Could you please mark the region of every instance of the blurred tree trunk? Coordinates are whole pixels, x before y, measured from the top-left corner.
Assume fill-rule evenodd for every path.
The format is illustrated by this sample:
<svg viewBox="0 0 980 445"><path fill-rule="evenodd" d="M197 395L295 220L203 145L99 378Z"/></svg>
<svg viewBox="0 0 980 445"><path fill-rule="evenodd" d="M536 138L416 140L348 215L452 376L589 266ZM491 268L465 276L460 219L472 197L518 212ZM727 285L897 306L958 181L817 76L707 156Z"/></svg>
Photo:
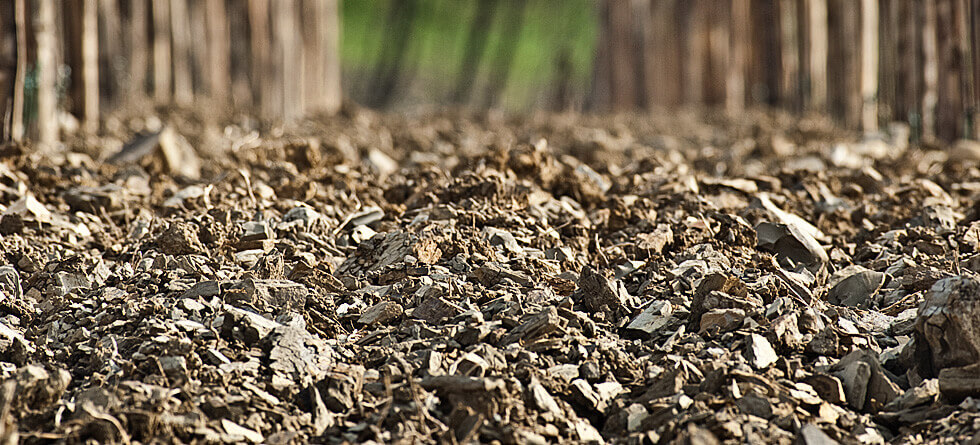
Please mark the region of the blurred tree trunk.
<svg viewBox="0 0 980 445"><path fill-rule="evenodd" d="M639 90L635 68L637 64L635 43L632 35L633 15L631 1L603 1L600 8L600 33L594 70L593 95L595 106L604 109L627 110L636 108Z"/></svg>
<svg viewBox="0 0 980 445"><path fill-rule="evenodd" d="M706 24L708 4L706 0L689 0L690 11L686 25L687 33L686 57L685 88L685 101L690 104L703 104L705 97L705 83L707 82L708 32Z"/></svg>
<svg viewBox="0 0 980 445"><path fill-rule="evenodd" d="M282 111L277 114L285 121L291 121L302 115L303 60L297 37L301 36L301 31L298 26L298 0L277 0L275 4L275 50L279 56L276 60L275 75L281 96L282 102L278 108Z"/></svg>
<svg viewBox="0 0 980 445"><path fill-rule="evenodd" d="M25 134L24 115L24 91L26 75L28 44L27 15L26 0L14 0L14 18L16 37L16 65L14 78L11 111L10 136L13 141L21 142Z"/></svg>
<svg viewBox="0 0 980 445"><path fill-rule="evenodd" d="M646 48L644 61L645 73L645 89L651 104L656 104L660 106L673 106L680 103L682 90L681 83L683 68L683 54L681 47L683 40L678 23L679 9L677 0L658 0L653 3L648 17L651 23L644 31L644 44Z"/></svg>
<svg viewBox="0 0 980 445"><path fill-rule="evenodd" d="M736 116L744 111L746 100L746 89L747 77L746 62L751 50L751 15L750 0L733 0L730 31L730 48L728 72L726 80L726 110L730 116Z"/></svg>
<svg viewBox="0 0 980 445"><path fill-rule="evenodd" d="M811 109L818 112L826 112L828 104L828 55L829 47L828 24L828 13L827 0L806 0L807 4L808 18L809 67L809 92Z"/></svg>
<svg viewBox="0 0 980 445"><path fill-rule="evenodd" d="M98 40L100 44L98 50L99 67L98 86L100 93L100 110L113 108L117 105L121 96L120 87L124 82L123 78L125 69L121 62L127 59L124 50L125 37L123 33L122 16L118 0L98 0Z"/></svg>
<svg viewBox="0 0 980 445"><path fill-rule="evenodd" d="M776 0L752 0L751 28L752 40L750 77L751 95L753 102L773 106L779 104L780 82L779 70L782 65L779 44L780 17L776 10Z"/></svg>
<svg viewBox="0 0 980 445"><path fill-rule="evenodd" d="M487 108L493 106L495 101L499 101L506 88L520 38L520 34L524 21L524 13L528 1L522 1L514 3L506 3L502 17L498 22L501 27L500 33L501 37L489 67L488 80L480 106ZM558 57L562 57L560 51Z"/></svg>
<svg viewBox="0 0 980 445"><path fill-rule="evenodd" d="M895 104L895 118L912 121L918 107L918 102L920 87L918 80L921 69L919 45L920 35L918 7L914 4L899 0L896 5L898 19L897 60L898 67Z"/></svg>
<svg viewBox="0 0 980 445"><path fill-rule="evenodd" d="M11 139L11 128L13 109L13 97L17 67L17 29L15 15L15 6L13 2L1 2L0 7L0 142L5 142Z"/></svg>
<svg viewBox="0 0 980 445"><path fill-rule="evenodd" d="M381 47L371 77L370 87L372 91L367 100L368 106L381 107L390 103L394 98L394 93L401 77L414 22L418 7L417 0L395 0L387 16L385 29L388 31L381 41Z"/></svg>
<svg viewBox="0 0 980 445"><path fill-rule="evenodd" d="M800 45L797 31L799 27L798 17L799 17L798 9L800 2L796 0L781 0L775 5L778 12L780 26L778 39L779 43L781 66L781 75L779 79L780 90L779 94L782 107L797 112L802 111L802 102L800 98L800 74L799 57Z"/></svg>
<svg viewBox="0 0 980 445"><path fill-rule="evenodd" d="M341 105L342 93L340 87L339 39L340 33L339 6L337 0L303 0L303 52L305 80L307 90L305 95L307 102L303 110L309 112L316 111L331 114L337 112Z"/></svg>
<svg viewBox="0 0 980 445"><path fill-rule="evenodd" d="M937 31L939 54L939 69L937 107L937 135L944 140L950 140L954 139L963 132L963 124L966 113L963 107L964 99L964 91L962 87L962 81L965 67L964 62L966 52L962 45L960 21L957 19L966 11L958 11L959 0L937 0Z"/></svg>
<svg viewBox="0 0 980 445"><path fill-rule="evenodd" d="M173 82L174 99L175 103L186 106L193 100L194 96L192 77L190 46L191 40L190 19L188 13L186 0L169 0L170 10L170 24L172 48Z"/></svg>
<svg viewBox="0 0 980 445"><path fill-rule="evenodd" d="M228 16L224 0L205 0L206 11L206 51L208 63L204 68L206 75L208 91L212 99L219 103L223 103L227 101L232 82L231 77L230 35L228 25ZM199 2L202 0L191 0Z"/></svg>
<svg viewBox="0 0 980 445"><path fill-rule="evenodd" d="M922 32L923 75L923 87L921 103L921 117L922 137L928 140L936 138L936 108L938 100L939 62L937 34L937 15L936 6L933 1L922 2L923 12L921 28Z"/></svg>
<svg viewBox="0 0 980 445"><path fill-rule="evenodd" d="M967 84L970 88L969 95L969 104L968 113L972 131L967 133L966 137L973 139L980 138L980 105L980 72L980 37L980 33L977 28L980 24L978 20L980 13L980 0L967 0L967 4L966 25L969 32L967 37L970 43L970 56L971 64L969 72L971 78Z"/></svg>
<svg viewBox="0 0 980 445"><path fill-rule="evenodd" d="M172 69L171 65L170 20L170 7L168 2L156 1L151 1L152 11L153 37L153 83L154 99L161 103L169 102L171 98L171 77Z"/></svg>
<svg viewBox="0 0 980 445"><path fill-rule="evenodd" d="M211 62L208 47L212 44L208 40L208 14L205 1L188 0L188 10L190 34L193 49L190 51L192 79L196 94L206 94L211 98L212 94L209 83L209 67ZM206 42L203 49L200 47L202 42Z"/></svg>
<svg viewBox="0 0 980 445"><path fill-rule="evenodd" d="M727 84L729 51L731 44L731 33L730 29L732 9L732 2L720 2L713 4L709 3L707 11L708 41L708 80L706 85L705 100L707 104L712 105L724 104L727 96Z"/></svg>
<svg viewBox="0 0 980 445"><path fill-rule="evenodd" d="M860 88L862 103L861 122L863 131L876 131L878 127L878 102L879 36L879 15L878 0L862 0L861 5L861 75Z"/></svg>
<svg viewBox="0 0 980 445"><path fill-rule="evenodd" d="M895 120L895 108L897 93L896 88L899 70L897 45L899 41L898 26L898 9L897 0L882 0L879 6L879 38L878 47L879 57L877 106L878 120L882 122L889 122Z"/></svg>
<svg viewBox="0 0 980 445"><path fill-rule="evenodd" d="M248 3L240 0L228 3L218 3L226 7L225 12L229 19L224 33L228 50L227 55L220 55L221 49L214 52L219 53L216 63L225 65L221 67L227 70L229 76L223 80L219 79L216 83L223 88L223 92L219 92L217 99L220 105L222 96L225 104L229 102L237 109L253 107L257 104L257 90L253 92L251 74L255 61L251 53L251 28L249 22ZM231 82L229 85L222 82Z"/></svg>
<svg viewBox="0 0 980 445"><path fill-rule="evenodd" d="M83 0L82 41L81 47L82 51L82 82L84 86L84 110L82 124L83 130L92 133L98 132L100 117L99 59L98 18L97 0Z"/></svg>
<svg viewBox="0 0 980 445"><path fill-rule="evenodd" d="M322 4L325 10L320 23L320 37L322 52L322 62L323 70L320 74L319 78L321 82L321 101L318 105L321 111L332 114L340 110L343 98L340 50L341 52L341 39L342 23L340 15L340 4L338 0L323 0L317 3Z"/></svg>
<svg viewBox="0 0 980 445"><path fill-rule="evenodd" d="M147 21L147 0L130 0L130 13L128 25L129 76L128 93L131 101L144 95L146 84L146 77L148 68Z"/></svg>
<svg viewBox="0 0 980 445"><path fill-rule="evenodd" d="M492 0L476 0L476 11L473 18L469 23L469 31L464 48L454 91L452 97L453 102L462 103L470 97L479 69L480 61L483 56L496 9L500 2Z"/></svg>
<svg viewBox="0 0 980 445"><path fill-rule="evenodd" d="M267 77L271 71L271 49L269 44L271 37L268 18L269 14L269 5L267 0L248 0L248 10L250 30L250 40L252 60L251 71L252 91L257 93L259 114L268 116L275 100L275 92L272 81Z"/></svg>
<svg viewBox="0 0 980 445"><path fill-rule="evenodd" d="M57 103L57 40L56 9L55 0L38 0L36 14L34 22L37 51L37 73L38 141L43 149L53 149L59 138L59 129Z"/></svg>

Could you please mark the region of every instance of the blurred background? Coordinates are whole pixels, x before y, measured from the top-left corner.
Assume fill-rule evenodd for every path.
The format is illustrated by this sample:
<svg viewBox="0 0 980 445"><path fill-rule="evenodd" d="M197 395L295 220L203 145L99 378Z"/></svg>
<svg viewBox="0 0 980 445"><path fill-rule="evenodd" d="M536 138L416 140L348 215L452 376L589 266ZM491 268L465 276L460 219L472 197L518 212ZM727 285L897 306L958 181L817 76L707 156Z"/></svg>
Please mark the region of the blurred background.
<svg viewBox="0 0 980 445"><path fill-rule="evenodd" d="M980 43L976 28L980 0L414 0L337 1L333 0L5 0L0 3L0 95L2 140L56 141L67 132L97 133L111 114L187 107L205 110L217 119L243 112L268 122L290 122L312 113L332 114L341 111L344 103L397 111L446 106L524 113L541 110L564 112L648 112L680 107L713 110L736 116L748 109L761 107L832 118L842 126L871 132L891 122L906 122L917 140L976 139L975 109L980 97Z"/></svg>

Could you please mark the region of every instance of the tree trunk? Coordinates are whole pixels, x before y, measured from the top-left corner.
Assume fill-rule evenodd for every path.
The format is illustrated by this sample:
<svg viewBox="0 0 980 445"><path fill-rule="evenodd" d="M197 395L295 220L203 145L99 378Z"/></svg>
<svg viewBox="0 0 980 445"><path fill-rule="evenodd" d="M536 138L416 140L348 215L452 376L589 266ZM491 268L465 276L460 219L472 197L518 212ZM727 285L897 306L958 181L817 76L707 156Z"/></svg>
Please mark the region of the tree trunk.
<svg viewBox="0 0 980 445"><path fill-rule="evenodd" d="M730 2L720 2L707 9L708 20L708 77L706 85L705 100L707 104L714 105L724 104L726 102L727 92L726 82L728 74L729 56L731 29L730 31L732 8Z"/></svg>
<svg viewBox="0 0 980 445"><path fill-rule="evenodd" d="M799 81L800 77L799 58L799 44L797 30L799 26L797 19L799 15L797 9L799 4L798 0L780 0L776 5L780 19L780 33L778 37L781 59L780 94L779 92L781 106L790 110L797 112L803 108L799 100Z"/></svg>
<svg viewBox="0 0 980 445"><path fill-rule="evenodd" d="M26 75L28 41L26 0L15 0L14 7L14 17L16 30L17 58L13 90L11 112L11 139L18 142L22 141L25 133L25 129L23 117L24 111L24 91Z"/></svg>
<svg viewBox="0 0 980 445"><path fill-rule="evenodd" d="M340 51L341 36L340 3L336 0L322 0L317 2L324 6L324 14L320 23L320 36L322 51L322 58L323 70L319 76L321 84L321 100L318 105L321 112L333 114L340 110L343 98Z"/></svg>
<svg viewBox="0 0 980 445"><path fill-rule="evenodd" d="M879 25L878 21L879 13L877 0L861 0L861 83L860 87L862 102L862 127L864 131L876 131L878 127L878 82L879 44L878 40L879 32Z"/></svg>
<svg viewBox="0 0 980 445"><path fill-rule="evenodd" d="M810 104L812 111L823 112L827 111L828 89L828 73L827 68L829 44L828 31L828 10L826 0L807 0L808 21L809 64Z"/></svg>
<svg viewBox="0 0 980 445"><path fill-rule="evenodd" d="M930 140L936 137L936 110L938 99L939 67L937 33L937 15L936 6L933 1L924 1L923 6L922 45L923 61L923 82L922 105L922 134L923 138Z"/></svg>
<svg viewBox="0 0 980 445"><path fill-rule="evenodd" d="M259 114L267 117L271 114L275 100L275 89L272 80L268 76L272 73L271 60L272 55L269 43L271 39L269 27L269 5L267 0L249 0L248 7L252 61L252 74L251 79L253 83L252 90L257 93Z"/></svg>
<svg viewBox="0 0 980 445"><path fill-rule="evenodd" d="M683 40L678 24L679 10L684 9L678 6L677 0L658 0L652 5L648 19L652 21L650 28L645 34L645 45L648 49L644 54L645 76L645 89L650 103L668 107L677 105L681 102L683 67L682 60L683 52L681 48Z"/></svg>
<svg viewBox="0 0 980 445"><path fill-rule="evenodd" d="M502 26L500 33L501 39L489 65L488 81L480 105L484 108L488 108L494 105L495 100L499 100L506 87L516 51L524 18L524 10L527 3L523 1L512 4L503 4L504 10L502 20L497 22Z"/></svg>
<svg viewBox="0 0 980 445"><path fill-rule="evenodd" d="M37 0L36 18L34 22L35 27L37 50L37 64L38 142L43 149L53 149L59 138L59 131L57 101L57 66L56 9L55 0Z"/></svg>
<svg viewBox="0 0 980 445"><path fill-rule="evenodd" d="M705 90L708 49L708 35L706 23L706 17L708 6L704 0L690 1L687 27L687 43L686 47L687 55L686 62L685 79L688 81L685 86L685 102L692 104L703 104Z"/></svg>
<svg viewBox="0 0 980 445"><path fill-rule="evenodd" d="M164 103L169 102L171 98L171 75L172 71L171 62L170 23L170 7L168 2L158 1L152 1L153 29L153 74L154 97L157 102Z"/></svg>
<svg viewBox="0 0 980 445"><path fill-rule="evenodd" d="M297 0L280 0L276 2L275 29L275 36L276 50L279 54L276 65L276 76L282 96L279 108L281 112L278 117L287 122L295 120L302 114L302 97L301 92L303 84L302 74L303 68L302 53L298 48L300 43L297 38L300 34L297 24Z"/></svg>
<svg viewBox="0 0 980 445"><path fill-rule="evenodd" d="M147 45L147 15L146 0L132 0L130 4L130 14L128 26L129 48L129 76L128 93L131 101L144 95L146 84L147 66L148 62L147 57L148 50Z"/></svg>
<svg viewBox="0 0 980 445"><path fill-rule="evenodd" d="M93 133L99 129L100 109L99 66L98 14L97 0L82 0L82 27L81 38L83 99L83 109L82 130Z"/></svg>
<svg viewBox="0 0 980 445"><path fill-rule="evenodd" d="M224 0L206 0L206 23L208 64L206 68L208 89L212 99L219 103L227 102L229 90L231 86L230 43L230 37Z"/></svg>
<svg viewBox="0 0 980 445"><path fill-rule="evenodd" d="M188 105L193 101L194 93L192 77L190 47L191 43L190 20L188 14L186 0L169 0L171 24L173 79L174 101L180 105Z"/></svg>
<svg viewBox="0 0 980 445"><path fill-rule="evenodd" d="M484 55L487 42L498 2L491 0L476 0L476 13L469 24L469 32L463 52L452 100L457 103L461 103L469 99L476 81L481 59Z"/></svg>
<svg viewBox="0 0 980 445"><path fill-rule="evenodd" d="M726 110L731 117L737 116L743 112L746 104L746 62L750 53L751 37L750 0L734 0L732 4L729 64L727 68L726 89Z"/></svg>
<svg viewBox="0 0 980 445"><path fill-rule="evenodd" d="M310 112L323 112L331 114L340 108L340 80L338 52L339 48L339 27L338 6L337 1L303 0L302 6L303 16L303 53L305 85L304 97L306 101L303 111Z"/></svg>
<svg viewBox="0 0 980 445"><path fill-rule="evenodd" d="M100 44L98 49L99 71L98 82L100 101L100 110L113 108L118 102L121 96L120 87L125 69L120 63L125 57L123 46L125 39L118 0L98 0L98 37Z"/></svg>

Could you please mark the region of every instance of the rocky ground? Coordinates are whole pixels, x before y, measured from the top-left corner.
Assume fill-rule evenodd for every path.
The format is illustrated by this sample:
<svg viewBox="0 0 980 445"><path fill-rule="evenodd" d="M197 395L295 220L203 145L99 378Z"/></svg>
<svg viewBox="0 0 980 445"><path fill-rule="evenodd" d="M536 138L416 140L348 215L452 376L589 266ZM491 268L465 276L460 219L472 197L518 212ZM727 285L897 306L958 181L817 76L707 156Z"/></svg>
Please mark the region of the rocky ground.
<svg viewBox="0 0 980 445"><path fill-rule="evenodd" d="M685 115L634 117L535 116L522 119L442 113L394 117L353 109L338 117L284 129L254 129L246 118L218 130L192 115L110 121L103 138L72 141L66 153L42 156L18 145L0 149L0 378L0 433L5 443L354 442L627 443L904 443L980 441L980 210L980 146L967 142L946 146L910 146L903 127L859 139L816 122L761 115L710 123Z"/></svg>

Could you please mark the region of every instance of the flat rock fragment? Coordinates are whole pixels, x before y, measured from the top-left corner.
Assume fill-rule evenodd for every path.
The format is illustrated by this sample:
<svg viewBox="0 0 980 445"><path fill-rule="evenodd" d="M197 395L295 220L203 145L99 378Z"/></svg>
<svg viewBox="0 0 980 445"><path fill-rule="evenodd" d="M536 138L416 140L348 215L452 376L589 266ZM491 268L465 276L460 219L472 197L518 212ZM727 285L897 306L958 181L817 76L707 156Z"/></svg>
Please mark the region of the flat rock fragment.
<svg viewBox="0 0 980 445"><path fill-rule="evenodd" d="M669 323L673 310L672 305L666 301L654 301L649 305L626 326L626 329L643 333L649 335L657 333Z"/></svg>
<svg viewBox="0 0 980 445"><path fill-rule="evenodd" d="M883 273L858 267L848 271L829 291L827 295L828 301L833 304L852 307L858 306L867 307L871 299L881 288L884 284L887 276Z"/></svg>
<svg viewBox="0 0 980 445"><path fill-rule="evenodd" d="M755 334L750 334L746 341L746 346L745 355L751 365L757 369L764 369L776 362L778 356L767 339L761 335Z"/></svg>

